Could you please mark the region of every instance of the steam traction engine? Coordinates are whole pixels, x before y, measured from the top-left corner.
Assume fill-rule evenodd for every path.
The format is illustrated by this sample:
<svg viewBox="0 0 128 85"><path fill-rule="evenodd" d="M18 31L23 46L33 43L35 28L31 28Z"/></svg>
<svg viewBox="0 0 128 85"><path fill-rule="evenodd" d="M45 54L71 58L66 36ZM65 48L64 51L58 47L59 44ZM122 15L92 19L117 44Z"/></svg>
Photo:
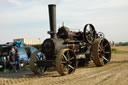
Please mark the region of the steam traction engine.
<svg viewBox="0 0 128 85"><path fill-rule="evenodd" d="M70 31L68 27L64 26L63 26L59 28L57 34L56 31L56 5L52 4L51 4L47 7L49 7L49 12L50 26L50 30L48 33L50 34L51 38L46 39L41 46L41 50L33 53L30 59L30 67L33 73L34 72L36 74L41 74L46 71L48 67L52 67L55 66L57 71L60 75L64 75L73 73L78 65L84 65L88 63L89 61L93 60L96 66L102 66L106 64L110 61L111 57L111 49L108 40L101 36L103 35L101 33L99 37L98 33L95 30L94 26L91 24L89 24L85 25L83 32L82 31L76 32L74 32Z"/></svg>

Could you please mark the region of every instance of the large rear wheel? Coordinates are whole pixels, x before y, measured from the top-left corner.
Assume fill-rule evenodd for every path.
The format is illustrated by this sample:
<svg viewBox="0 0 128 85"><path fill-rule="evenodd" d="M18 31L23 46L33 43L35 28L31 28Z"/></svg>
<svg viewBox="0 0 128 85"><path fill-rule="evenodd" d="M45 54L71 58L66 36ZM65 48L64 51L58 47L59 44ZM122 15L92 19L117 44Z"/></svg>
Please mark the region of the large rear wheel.
<svg viewBox="0 0 128 85"><path fill-rule="evenodd" d="M76 57L73 51L69 49L63 49L57 54L56 63L56 68L57 72L61 75L65 75L70 74L74 72L76 68Z"/></svg>
<svg viewBox="0 0 128 85"><path fill-rule="evenodd" d="M99 38L97 39L96 39L92 45L92 50L93 60L97 67L98 66L102 66L110 62L111 56L111 48L109 42L104 38Z"/></svg>

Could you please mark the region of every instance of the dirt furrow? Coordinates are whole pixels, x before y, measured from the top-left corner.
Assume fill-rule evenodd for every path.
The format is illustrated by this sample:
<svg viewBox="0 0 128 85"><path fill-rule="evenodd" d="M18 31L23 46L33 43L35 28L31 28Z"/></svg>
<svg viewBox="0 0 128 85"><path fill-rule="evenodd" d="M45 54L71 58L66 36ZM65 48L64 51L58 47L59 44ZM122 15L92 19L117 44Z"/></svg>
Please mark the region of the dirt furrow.
<svg viewBox="0 0 128 85"><path fill-rule="evenodd" d="M31 72L32 71L17 73L13 73L5 75L4 74L0 75L0 85L86 85L84 84L95 85L127 85L128 77L128 58L127 56L128 54L114 54L113 53L111 62L109 64L102 67L97 67L91 62L88 66L76 69L75 73L71 74L72 75L60 76L56 71L48 72L47 72L42 75L36 75Z"/></svg>
<svg viewBox="0 0 128 85"><path fill-rule="evenodd" d="M83 80L88 81L97 79L96 81L91 84L94 84L100 82L116 74L115 73L114 71L120 67L124 65L122 63L120 64L113 64L112 66L112 64L108 66L102 67L98 67L97 66L97 70L95 70L96 68L83 68L77 69L75 73L70 75L59 77L56 72L52 72L52 75L50 72L49 76L43 76L39 78L40 77L36 78L30 79L24 82L23 83L23 84L20 82L20 85L23 85L25 83L25 84L34 85L38 83L40 83L37 85L47 85L45 84L49 85L51 84L53 85L58 84L58 85L62 84L66 84L67 83L69 85L70 81L75 82L73 83L83 81ZM53 75L55 75L58 77L53 77Z"/></svg>

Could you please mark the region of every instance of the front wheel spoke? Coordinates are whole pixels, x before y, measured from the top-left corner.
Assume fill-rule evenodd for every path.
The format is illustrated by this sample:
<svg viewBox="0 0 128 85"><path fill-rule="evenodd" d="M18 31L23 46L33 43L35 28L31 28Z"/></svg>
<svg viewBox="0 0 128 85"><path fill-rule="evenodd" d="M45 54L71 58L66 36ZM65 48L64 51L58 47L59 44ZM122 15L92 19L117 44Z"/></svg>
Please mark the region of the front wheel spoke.
<svg viewBox="0 0 128 85"><path fill-rule="evenodd" d="M63 64L66 64L66 62L64 61L60 62Z"/></svg>
<svg viewBox="0 0 128 85"><path fill-rule="evenodd" d="M67 57L63 54L64 59L67 61L68 61Z"/></svg>
<svg viewBox="0 0 128 85"><path fill-rule="evenodd" d="M70 65L68 65L68 67L74 70L74 67Z"/></svg>
<svg viewBox="0 0 128 85"><path fill-rule="evenodd" d="M69 59L67 60L70 61L74 59L74 57L73 57Z"/></svg>
<svg viewBox="0 0 128 85"><path fill-rule="evenodd" d="M67 65L63 65L63 71L68 72L69 69Z"/></svg>
<svg viewBox="0 0 128 85"><path fill-rule="evenodd" d="M66 54L67 54L68 57L69 55L69 51L68 50Z"/></svg>

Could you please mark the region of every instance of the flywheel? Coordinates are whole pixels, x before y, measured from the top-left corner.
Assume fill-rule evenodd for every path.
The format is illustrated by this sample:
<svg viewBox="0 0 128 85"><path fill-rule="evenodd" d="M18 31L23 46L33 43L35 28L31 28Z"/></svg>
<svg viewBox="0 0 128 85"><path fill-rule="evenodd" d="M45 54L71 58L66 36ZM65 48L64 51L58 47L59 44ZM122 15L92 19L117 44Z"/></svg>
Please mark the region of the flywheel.
<svg viewBox="0 0 128 85"><path fill-rule="evenodd" d="M94 26L91 24L86 24L84 28L83 35L84 41L90 44L92 44L94 41L96 36L96 32Z"/></svg>

